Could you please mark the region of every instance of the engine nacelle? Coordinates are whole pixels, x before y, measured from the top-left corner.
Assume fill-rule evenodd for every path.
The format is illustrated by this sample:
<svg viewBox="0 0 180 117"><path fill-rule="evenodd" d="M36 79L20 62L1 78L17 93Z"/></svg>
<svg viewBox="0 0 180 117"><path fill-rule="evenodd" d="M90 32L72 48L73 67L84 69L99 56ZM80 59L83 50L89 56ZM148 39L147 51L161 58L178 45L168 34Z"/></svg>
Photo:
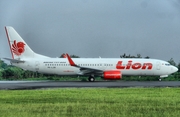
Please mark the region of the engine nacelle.
<svg viewBox="0 0 180 117"><path fill-rule="evenodd" d="M104 71L103 76L104 79L107 80L118 80L122 78L122 76L121 71L115 70L111 70L107 71Z"/></svg>

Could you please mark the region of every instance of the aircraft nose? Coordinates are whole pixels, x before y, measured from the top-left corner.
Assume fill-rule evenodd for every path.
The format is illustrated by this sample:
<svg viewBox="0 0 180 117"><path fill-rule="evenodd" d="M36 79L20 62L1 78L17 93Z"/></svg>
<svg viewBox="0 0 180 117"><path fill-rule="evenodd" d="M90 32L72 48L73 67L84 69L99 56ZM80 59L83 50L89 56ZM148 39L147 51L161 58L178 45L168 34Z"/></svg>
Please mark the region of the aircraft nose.
<svg viewBox="0 0 180 117"><path fill-rule="evenodd" d="M178 71L178 68L174 66L172 66L172 69L173 73Z"/></svg>

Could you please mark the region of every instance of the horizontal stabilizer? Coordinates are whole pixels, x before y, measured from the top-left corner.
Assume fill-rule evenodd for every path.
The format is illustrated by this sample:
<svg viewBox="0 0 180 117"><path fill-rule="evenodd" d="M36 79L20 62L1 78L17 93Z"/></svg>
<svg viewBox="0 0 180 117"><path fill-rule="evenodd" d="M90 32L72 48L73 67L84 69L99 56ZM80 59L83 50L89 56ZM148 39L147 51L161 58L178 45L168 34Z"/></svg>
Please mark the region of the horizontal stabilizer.
<svg viewBox="0 0 180 117"><path fill-rule="evenodd" d="M7 58L2 58L5 59L11 62L12 63L22 63L26 61L24 61L15 59Z"/></svg>

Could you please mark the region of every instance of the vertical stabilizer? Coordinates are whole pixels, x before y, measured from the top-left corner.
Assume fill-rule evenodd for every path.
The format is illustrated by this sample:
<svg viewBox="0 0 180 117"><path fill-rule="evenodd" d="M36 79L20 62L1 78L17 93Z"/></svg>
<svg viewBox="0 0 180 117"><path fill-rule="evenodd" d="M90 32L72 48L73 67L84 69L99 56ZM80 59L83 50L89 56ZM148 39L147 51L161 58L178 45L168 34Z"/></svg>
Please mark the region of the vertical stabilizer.
<svg viewBox="0 0 180 117"><path fill-rule="evenodd" d="M15 59L31 58L38 57L45 57L45 56L34 53L32 50L26 43L22 38L15 30L13 27L7 26L5 28L7 37L8 39L9 44L11 53L12 54L12 58Z"/></svg>

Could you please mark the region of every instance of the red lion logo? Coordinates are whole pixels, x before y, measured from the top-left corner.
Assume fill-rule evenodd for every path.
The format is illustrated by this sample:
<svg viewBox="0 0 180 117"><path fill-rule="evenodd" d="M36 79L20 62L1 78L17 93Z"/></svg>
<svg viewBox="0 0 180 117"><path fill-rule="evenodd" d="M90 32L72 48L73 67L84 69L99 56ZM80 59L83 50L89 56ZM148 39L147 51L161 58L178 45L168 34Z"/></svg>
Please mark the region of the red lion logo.
<svg viewBox="0 0 180 117"><path fill-rule="evenodd" d="M17 44L15 39L14 42L12 45L12 51L15 55L19 56L25 51L24 46L25 44L22 42L18 42Z"/></svg>

